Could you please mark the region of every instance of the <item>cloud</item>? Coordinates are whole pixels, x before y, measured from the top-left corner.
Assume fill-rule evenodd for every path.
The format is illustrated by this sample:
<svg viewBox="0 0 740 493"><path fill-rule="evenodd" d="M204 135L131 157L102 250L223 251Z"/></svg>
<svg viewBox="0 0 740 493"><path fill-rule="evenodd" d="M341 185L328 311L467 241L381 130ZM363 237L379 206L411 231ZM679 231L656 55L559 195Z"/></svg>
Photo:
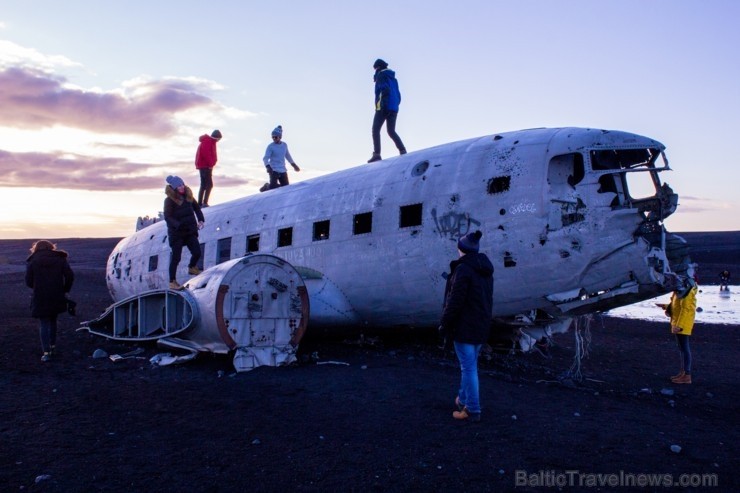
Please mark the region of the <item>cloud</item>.
<svg viewBox="0 0 740 493"><path fill-rule="evenodd" d="M37 129L59 125L100 132L147 135L153 137L164 137L174 134L178 128L173 119L177 114L199 108L211 107L217 111L221 106L198 91L205 86L203 81L190 79L137 80L129 83L120 91L104 92L68 87L64 78L51 75L39 69L15 67L10 67L0 71L0 125L28 129Z"/></svg>
<svg viewBox="0 0 740 493"><path fill-rule="evenodd" d="M13 153L0 150L0 187L28 187L85 190L96 191L125 191L157 189L164 186L164 177L169 170L183 167L169 163L162 165L156 165L145 163L136 163L117 157L105 158L76 155L61 152L45 153L30 152L24 153ZM247 179L236 177L218 177L219 186L239 186L251 183Z"/></svg>
<svg viewBox="0 0 740 493"><path fill-rule="evenodd" d="M58 55L46 55L34 49L21 46L10 41L4 40L0 40L0 68L5 69L12 66L19 67L32 67L49 73L57 67L78 67L82 65L64 56Z"/></svg>

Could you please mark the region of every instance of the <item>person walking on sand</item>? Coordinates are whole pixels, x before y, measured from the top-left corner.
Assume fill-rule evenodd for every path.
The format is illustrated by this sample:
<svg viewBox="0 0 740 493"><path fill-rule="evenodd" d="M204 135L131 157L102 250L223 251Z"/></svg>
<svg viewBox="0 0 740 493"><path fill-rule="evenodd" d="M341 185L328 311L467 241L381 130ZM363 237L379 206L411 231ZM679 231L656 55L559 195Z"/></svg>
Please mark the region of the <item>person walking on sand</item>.
<svg viewBox="0 0 740 493"><path fill-rule="evenodd" d="M463 236L458 240L459 259L451 262L450 267L451 272L447 279L443 311L439 330L442 337L453 341L455 352L459 361L461 373L460 386L455 401L456 409L453 413L453 419L480 422L481 411L477 362L483 344L487 342L492 322L493 290L493 265L485 254L479 252L479 244L482 233L477 231Z"/></svg>
<svg viewBox="0 0 740 493"><path fill-rule="evenodd" d="M679 373L671 377L671 381L676 384L691 384L692 357L689 340L694 326L696 309L696 296L698 289L696 282L692 277L687 277L679 288L673 291L669 305L658 305L665 310L670 319L670 325L671 333L675 335L681 359L681 364Z"/></svg>
<svg viewBox="0 0 740 493"><path fill-rule="evenodd" d="M209 135L205 134L199 137L199 143L196 154L195 161L195 166L198 170L200 174L200 185L197 202L200 207L208 207L210 194L213 188L212 172L217 162L217 144L223 136L217 128Z"/></svg>
<svg viewBox="0 0 740 493"><path fill-rule="evenodd" d="M164 208L164 216L167 226L169 244L171 248L171 255L169 267L169 288L177 290L184 288L177 282L176 273L181 257L183 246L187 247L191 254L191 258L188 267L188 274L197 275L202 272L197 266L201 256L201 251L198 239L198 230L203 228L205 219L200 207L194 197L191 189L185 185L184 181L180 177L169 175L166 180Z"/></svg>
<svg viewBox="0 0 740 493"><path fill-rule="evenodd" d="M270 178L269 185L263 186L263 191L278 188L289 184L287 169L285 164L286 158L296 172L300 171L299 167L294 161L288 149L287 143L282 141L282 136L283 130L280 124L271 132L272 142L267 146L263 161Z"/></svg>
<svg viewBox="0 0 740 493"><path fill-rule="evenodd" d="M729 284L730 274L729 270L724 270L719 274L720 280L720 291L729 291L728 282Z"/></svg>
<svg viewBox="0 0 740 493"><path fill-rule="evenodd" d="M401 139L395 130L396 122L401 101L401 96L397 79L393 70L388 69L388 63L381 59L377 59L372 66L375 70L374 78L375 88L375 111L372 128L373 153L368 163L382 160L381 153L380 130L385 122L388 135L395 144L401 155L407 152Z"/></svg>
<svg viewBox="0 0 740 493"><path fill-rule="evenodd" d="M39 320L39 330L43 355L40 361L49 362L56 349L57 321L58 314L67 311L67 300L65 295L71 290L74 280L74 274L68 262L68 253L56 249L56 245L46 240L40 240L33 243L27 262L25 278L26 285L33 290L31 305L31 316Z"/></svg>

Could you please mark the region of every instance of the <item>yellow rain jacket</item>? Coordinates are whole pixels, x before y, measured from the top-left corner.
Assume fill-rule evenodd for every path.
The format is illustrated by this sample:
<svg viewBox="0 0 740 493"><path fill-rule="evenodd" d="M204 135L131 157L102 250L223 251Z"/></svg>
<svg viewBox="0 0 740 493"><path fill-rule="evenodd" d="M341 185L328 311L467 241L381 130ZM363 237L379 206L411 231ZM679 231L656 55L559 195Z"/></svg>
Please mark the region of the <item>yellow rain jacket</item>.
<svg viewBox="0 0 740 493"><path fill-rule="evenodd" d="M671 319L671 327L676 326L681 329L677 334L691 335L695 319L696 307L696 295L699 287L694 286L685 297L679 298L677 292L673 292L670 303Z"/></svg>

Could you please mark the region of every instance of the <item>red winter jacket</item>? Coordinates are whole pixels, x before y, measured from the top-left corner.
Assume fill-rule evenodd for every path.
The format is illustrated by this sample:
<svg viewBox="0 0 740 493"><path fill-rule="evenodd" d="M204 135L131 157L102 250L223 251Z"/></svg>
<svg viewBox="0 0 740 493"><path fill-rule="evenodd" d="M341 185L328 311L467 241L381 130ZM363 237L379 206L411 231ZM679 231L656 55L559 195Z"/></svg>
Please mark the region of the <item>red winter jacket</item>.
<svg viewBox="0 0 740 493"><path fill-rule="evenodd" d="M213 168L217 162L217 150L216 145L218 140L207 134L205 134L199 137L199 145L196 153L195 166L198 169L202 169Z"/></svg>

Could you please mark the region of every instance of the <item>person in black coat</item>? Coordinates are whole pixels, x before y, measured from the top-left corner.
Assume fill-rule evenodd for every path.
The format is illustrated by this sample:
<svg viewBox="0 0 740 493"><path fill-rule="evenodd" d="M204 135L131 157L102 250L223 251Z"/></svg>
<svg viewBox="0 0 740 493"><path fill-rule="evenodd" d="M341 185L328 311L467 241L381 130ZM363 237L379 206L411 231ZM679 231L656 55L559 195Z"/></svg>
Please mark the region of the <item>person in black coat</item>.
<svg viewBox="0 0 740 493"><path fill-rule="evenodd" d="M27 259L25 281L27 286L33 290L31 305L31 316L39 320L40 336L43 354L41 360L45 362L50 361L56 345L57 323L57 315L67 310L67 300L65 295L71 290L74 280L74 274L67 260L68 256L66 252L56 249L56 245L46 240L39 240L33 244L30 250L31 254Z"/></svg>
<svg viewBox="0 0 740 493"><path fill-rule="evenodd" d="M188 267L188 274L197 275L202 272L197 266L201 256L201 251L198 239L198 230L203 228L205 220L200 207L194 197L191 189L185 185L180 177L171 175L166 178L167 184L165 190L166 198L164 202L164 216L168 229L168 238L171 249L171 257L169 267L169 289L183 289L176 279L176 273L181 257L183 246L187 247L191 254L191 258Z"/></svg>
<svg viewBox="0 0 740 493"><path fill-rule="evenodd" d="M458 409L453 412L453 418L461 420L480 421L481 409L480 405L477 360L483 344L487 342L492 322L493 292L493 265L485 254L479 253L479 241L483 234L479 231L462 236L458 241L459 259L450 263L451 273L447 280L445 291L445 299L440 328L442 336L453 341L455 350L461 369L461 384L454 402Z"/></svg>

